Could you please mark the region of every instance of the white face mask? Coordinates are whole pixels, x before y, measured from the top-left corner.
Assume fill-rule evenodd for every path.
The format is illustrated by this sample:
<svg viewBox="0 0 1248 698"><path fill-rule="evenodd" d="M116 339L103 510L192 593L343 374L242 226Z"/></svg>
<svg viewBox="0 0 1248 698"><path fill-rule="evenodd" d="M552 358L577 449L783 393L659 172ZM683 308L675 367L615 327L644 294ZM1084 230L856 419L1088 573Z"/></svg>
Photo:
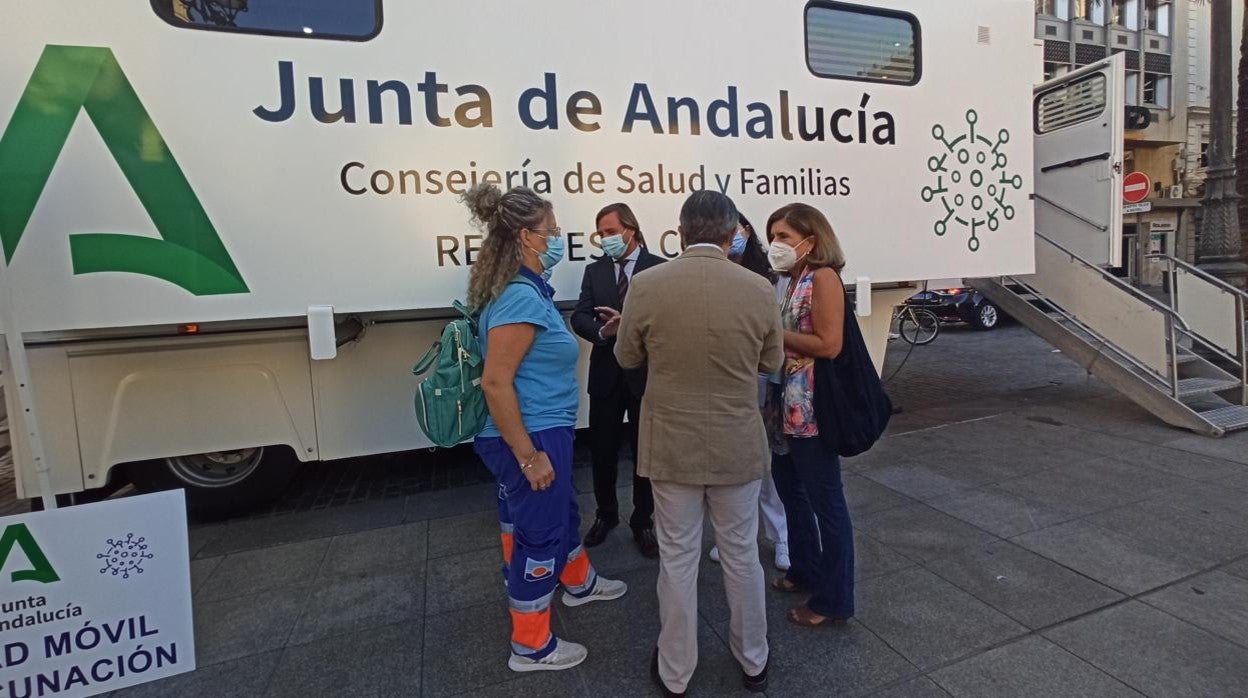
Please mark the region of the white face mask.
<svg viewBox="0 0 1248 698"><path fill-rule="evenodd" d="M796 248L779 241L772 241L769 246L768 253L768 259L773 270L779 272L788 272L796 265L799 259ZM798 243L799 247L812 238L808 238Z"/></svg>

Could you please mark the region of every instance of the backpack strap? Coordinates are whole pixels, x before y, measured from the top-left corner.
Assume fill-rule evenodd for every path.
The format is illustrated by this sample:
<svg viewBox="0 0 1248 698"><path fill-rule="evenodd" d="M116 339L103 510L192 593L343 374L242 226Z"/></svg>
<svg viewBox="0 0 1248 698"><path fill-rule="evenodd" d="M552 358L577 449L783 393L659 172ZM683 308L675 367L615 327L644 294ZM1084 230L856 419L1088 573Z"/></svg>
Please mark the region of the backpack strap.
<svg viewBox="0 0 1248 698"><path fill-rule="evenodd" d="M413 374L418 376L423 374L431 368L437 360L440 354L441 348L441 341L435 341L415 365L412 370Z"/></svg>

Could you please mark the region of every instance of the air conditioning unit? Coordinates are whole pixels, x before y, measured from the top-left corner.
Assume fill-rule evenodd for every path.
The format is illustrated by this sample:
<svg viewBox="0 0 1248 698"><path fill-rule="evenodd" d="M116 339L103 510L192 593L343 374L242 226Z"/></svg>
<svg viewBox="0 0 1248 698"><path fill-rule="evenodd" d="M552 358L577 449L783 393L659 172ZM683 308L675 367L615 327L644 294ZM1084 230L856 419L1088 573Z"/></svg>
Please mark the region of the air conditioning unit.
<svg viewBox="0 0 1248 698"><path fill-rule="evenodd" d="M1172 199L1178 199L1183 198L1183 189L1181 185L1173 185L1169 187L1168 195Z"/></svg>

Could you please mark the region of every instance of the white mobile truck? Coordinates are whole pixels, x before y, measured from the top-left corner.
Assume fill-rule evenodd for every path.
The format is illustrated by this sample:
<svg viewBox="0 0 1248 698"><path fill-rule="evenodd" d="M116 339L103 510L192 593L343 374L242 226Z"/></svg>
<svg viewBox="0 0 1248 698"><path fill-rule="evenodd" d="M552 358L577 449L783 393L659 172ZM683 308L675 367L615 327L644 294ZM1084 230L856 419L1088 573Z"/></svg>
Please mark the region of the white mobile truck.
<svg viewBox="0 0 1248 698"><path fill-rule="evenodd" d="M401 2L397 0L169 0L85 3L75 0L8 0L0 49L0 227L16 329L24 339L51 488L57 494L96 490L123 477L145 488L183 484L193 508L243 504L272 495L297 464L428 446L413 418L411 364L436 338L482 241L457 196L477 181L529 186L550 197L569 242L569 257L552 278L561 302L575 301L584 264L600 253L593 231L595 211L618 200L635 207L651 249L670 258L680 253L675 217L686 194L701 187L723 190L760 227L772 210L796 199L814 204L830 216L851 262L844 273L878 362L882 357L890 310L917 280L1026 274L1033 266L1033 88L1039 65L1030 0L694 1ZM41 495L23 430L15 428L18 495ZM1118 156L1095 163L1098 183L1113 191ZM1099 84L1105 114L1117 109L1113 70ZM1108 129L1082 152L1121 149ZM9 414L23 410L9 370ZM1074 96L1058 94L1047 108L1050 120Z"/></svg>

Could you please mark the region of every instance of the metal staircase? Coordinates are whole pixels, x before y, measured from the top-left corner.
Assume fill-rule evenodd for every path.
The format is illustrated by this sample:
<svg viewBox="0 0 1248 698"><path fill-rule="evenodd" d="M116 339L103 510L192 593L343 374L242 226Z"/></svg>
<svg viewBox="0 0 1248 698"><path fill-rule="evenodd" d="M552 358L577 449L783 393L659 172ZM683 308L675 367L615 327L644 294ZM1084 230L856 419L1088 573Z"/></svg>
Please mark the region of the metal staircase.
<svg viewBox="0 0 1248 698"><path fill-rule="evenodd" d="M1096 376L1168 424L1215 437L1248 427L1248 326L1244 323L1248 294L1180 260L1167 256L1153 257L1166 263L1169 294L1166 300L1155 299L1042 234L1036 234L1036 271L1034 275L977 280L972 284L999 307Z"/></svg>

